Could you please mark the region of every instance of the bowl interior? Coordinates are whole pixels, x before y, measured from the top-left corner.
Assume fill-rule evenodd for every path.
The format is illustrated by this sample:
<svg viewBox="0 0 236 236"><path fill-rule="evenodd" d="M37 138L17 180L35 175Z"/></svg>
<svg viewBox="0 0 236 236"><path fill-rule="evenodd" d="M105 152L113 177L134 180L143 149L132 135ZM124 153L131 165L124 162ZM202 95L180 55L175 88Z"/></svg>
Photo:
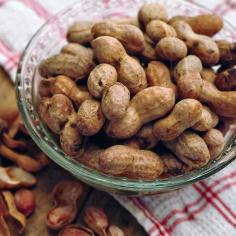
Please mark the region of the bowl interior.
<svg viewBox="0 0 236 236"><path fill-rule="evenodd" d="M39 76L37 67L41 60L59 52L62 46L66 44L65 38L68 27L78 20L85 21L93 21L112 18L123 18L131 16L136 16L140 6L146 2L156 2L154 1L137 0L127 1L123 0L106 2L101 0L97 1L82 0L75 4L60 12L49 20L33 37L26 48L19 64L16 81L18 104L25 124L31 136L40 148L54 161L61 166L86 183L106 191L112 191L117 193L134 194L143 194L167 191L175 189L209 176L221 169L232 161L236 155L236 146L235 133L233 129L229 130L226 136L227 144L224 151L217 160L211 162L205 167L177 177L172 177L165 180L158 180L151 182L132 180L105 175L89 168L75 161L64 153L58 145L54 138L41 122L37 114L38 92L38 87L39 83L42 78ZM194 15L209 12L207 9L182 0L158 0L158 2L166 6L169 16L178 15ZM216 37L217 38L232 41L236 40L236 31L227 21L223 29Z"/></svg>

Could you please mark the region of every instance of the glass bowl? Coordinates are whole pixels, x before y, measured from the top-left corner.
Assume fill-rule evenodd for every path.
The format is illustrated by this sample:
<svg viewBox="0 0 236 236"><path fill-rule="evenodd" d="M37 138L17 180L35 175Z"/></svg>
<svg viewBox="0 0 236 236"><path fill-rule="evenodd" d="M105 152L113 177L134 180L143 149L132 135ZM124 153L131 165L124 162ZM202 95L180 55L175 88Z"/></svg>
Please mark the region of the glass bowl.
<svg viewBox="0 0 236 236"><path fill-rule="evenodd" d="M132 16L136 16L137 12L141 5L147 2L155 2L146 0L116 0L104 1L100 0L96 1L81 0L54 16L36 32L28 44L20 61L17 74L16 84L18 103L21 114L27 128L31 136L36 143L52 160L82 181L96 188L109 192L127 195L139 195L159 193L177 189L210 176L223 168L236 158L236 142L235 135L231 130L226 134L227 143L225 149L218 159L209 163L206 167L194 171L177 177L172 177L165 180L158 180L151 182L147 182L136 180L130 180L126 178L116 177L103 174L89 168L75 161L64 153L54 139L41 122L37 113L38 91L38 85L41 79L37 70L37 66L41 60L53 54L58 53L60 49L66 42L65 36L68 27L76 21L81 20L92 21L110 18L115 18ZM158 2L165 5L170 16L177 15L195 15L201 13L205 13L210 11L203 7L181 0L158 0ZM230 24L226 22L224 28L216 37L232 41L236 39L236 31Z"/></svg>

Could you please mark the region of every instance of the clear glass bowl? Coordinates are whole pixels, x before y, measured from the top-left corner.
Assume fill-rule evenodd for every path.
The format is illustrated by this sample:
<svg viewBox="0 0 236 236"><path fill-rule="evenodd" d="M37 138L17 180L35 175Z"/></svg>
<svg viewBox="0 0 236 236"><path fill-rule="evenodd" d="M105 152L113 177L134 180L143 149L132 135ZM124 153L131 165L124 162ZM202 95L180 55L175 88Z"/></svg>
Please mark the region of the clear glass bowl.
<svg viewBox="0 0 236 236"><path fill-rule="evenodd" d="M233 132L227 132L227 144L223 153L219 158L203 168L184 175L163 180L157 180L152 182L148 182L132 180L105 175L76 162L64 153L41 122L37 113L38 91L38 84L41 79L37 70L37 66L41 60L53 54L58 53L60 49L66 42L65 37L68 27L76 21L81 20L91 21L111 18L115 18L131 16L136 16L138 10L143 3L152 1L144 0L111 0L108 2L100 0L96 1L82 0L75 4L60 12L52 18L45 24L41 28L32 38L26 48L19 64L16 81L17 96L19 108L27 129L36 143L52 160L82 181L94 187L105 191L127 195L137 195L159 193L177 189L184 186L208 177L223 168L236 158L236 139ZM164 4L168 10L169 16L176 15L194 15L202 13L210 12L203 7L181 0L158 0L158 2ZM224 28L216 37L232 41L236 39L236 31L230 24L226 22Z"/></svg>

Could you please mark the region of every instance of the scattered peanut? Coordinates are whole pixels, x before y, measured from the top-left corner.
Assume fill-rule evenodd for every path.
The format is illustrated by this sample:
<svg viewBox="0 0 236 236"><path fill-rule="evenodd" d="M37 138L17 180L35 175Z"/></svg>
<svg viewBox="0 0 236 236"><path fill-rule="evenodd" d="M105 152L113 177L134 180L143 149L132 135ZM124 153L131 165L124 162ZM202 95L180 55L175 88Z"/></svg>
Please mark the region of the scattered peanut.
<svg viewBox="0 0 236 236"><path fill-rule="evenodd" d="M37 182L36 178L34 176L20 168L12 166L13 167L0 167L0 188L3 189L12 189L22 187L29 187L34 186Z"/></svg>
<svg viewBox="0 0 236 236"><path fill-rule="evenodd" d="M110 225L108 228L107 232L107 236L125 236L125 234L118 226L114 225Z"/></svg>
<svg viewBox="0 0 236 236"><path fill-rule="evenodd" d="M84 214L83 219L87 226L91 228L94 232L100 236L107 236L106 231L107 226L108 228L108 220L107 216L104 212L104 211L98 208L92 207L91 206L86 208Z"/></svg>
<svg viewBox="0 0 236 236"><path fill-rule="evenodd" d="M52 193L53 197L54 205L52 209L48 212L46 221L47 225L50 229L57 230L58 230L69 224L75 219L77 212L77 202L78 198L82 195L83 191L83 187L79 182L73 181L62 181L57 184L54 188Z"/></svg>
<svg viewBox="0 0 236 236"><path fill-rule="evenodd" d="M151 61L156 60L155 43L149 38L147 34L144 34L144 49L141 54L141 58L142 57L144 61Z"/></svg>
<svg viewBox="0 0 236 236"><path fill-rule="evenodd" d="M15 200L15 204L17 209L27 217L32 214L35 209L36 205L34 193L32 191L25 189L21 189L17 191L14 196Z"/></svg>
<svg viewBox="0 0 236 236"><path fill-rule="evenodd" d="M68 226L66 226L59 234L59 236L94 236L94 235L93 231L88 228L84 227L85 226L70 225Z"/></svg>

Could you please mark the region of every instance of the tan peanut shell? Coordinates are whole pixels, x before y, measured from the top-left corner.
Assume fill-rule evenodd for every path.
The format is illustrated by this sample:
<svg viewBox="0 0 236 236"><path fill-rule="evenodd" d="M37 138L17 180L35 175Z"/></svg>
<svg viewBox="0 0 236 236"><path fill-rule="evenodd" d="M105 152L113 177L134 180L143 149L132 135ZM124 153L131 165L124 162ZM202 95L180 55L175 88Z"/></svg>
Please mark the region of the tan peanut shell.
<svg viewBox="0 0 236 236"><path fill-rule="evenodd" d="M120 61L120 64L117 71L118 73L118 81L125 85L130 91L131 94L135 94L140 91L146 88L147 87L147 83L145 71L144 70L140 63L135 59L127 55L123 57L122 57Z"/></svg>
<svg viewBox="0 0 236 236"><path fill-rule="evenodd" d="M220 154L223 150L224 146L225 143L223 134L218 130L216 129L211 129L203 135L203 138L208 147L208 148L210 152L211 159L216 159Z"/></svg>
<svg viewBox="0 0 236 236"><path fill-rule="evenodd" d="M85 136L91 136L99 132L103 125L105 121L105 118L102 112L100 102L99 102L94 99L91 99L84 101L79 108L77 115L77 126L80 133Z"/></svg>
<svg viewBox="0 0 236 236"><path fill-rule="evenodd" d="M165 153L159 154L160 157L164 164L164 172L162 173L172 175L174 176L177 175L185 174L183 173L187 172L187 165L180 160L173 154L169 152L167 152Z"/></svg>
<svg viewBox="0 0 236 236"><path fill-rule="evenodd" d="M217 75L215 79L215 84L219 90L229 91L232 90L236 90L236 68L233 67L226 70Z"/></svg>
<svg viewBox="0 0 236 236"><path fill-rule="evenodd" d="M183 99L177 103L171 113L166 117L155 122L153 128L153 132L155 136L161 140L168 141L175 139L185 130L188 128L192 127L201 117L202 111L202 106L200 102L194 99Z"/></svg>
<svg viewBox="0 0 236 236"><path fill-rule="evenodd" d="M44 60L42 60L39 66L39 71L40 75L47 78L47 77L51 77L59 75L65 75L75 80L78 80L83 79L88 75L95 65L93 61L90 56L84 57L80 57L62 53L62 54L55 55L48 58Z"/></svg>
<svg viewBox="0 0 236 236"><path fill-rule="evenodd" d="M122 176L134 179L150 180L148 181L157 179L159 175L163 172L163 164L161 160L158 155L153 152L145 150L139 150L129 147L122 145L116 145L111 147L104 150L104 152L100 154L99 163L102 172L113 175L118 176Z"/></svg>
<svg viewBox="0 0 236 236"><path fill-rule="evenodd" d="M213 128L218 124L219 120L218 116L209 108L207 106L203 106L201 116L198 122L193 125L192 128L193 129L196 131L205 131L209 130Z"/></svg>
<svg viewBox="0 0 236 236"><path fill-rule="evenodd" d="M196 99L200 96L202 88L202 79L200 75L200 71L202 70L202 65L200 60L196 56L190 55L181 60L176 66L174 69L174 77L177 84L178 94L180 97L185 98L192 98Z"/></svg>
<svg viewBox="0 0 236 236"><path fill-rule="evenodd" d="M166 22L159 20L153 20L149 22L146 27L146 32L149 37L155 42L159 42L162 38L167 37L175 37L177 36L175 30L172 26L167 24Z"/></svg>
<svg viewBox="0 0 236 236"><path fill-rule="evenodd" d="M91 98L91 96L88 91L86 87L77 85L76 84L72 79L66 76L62 75L54 77L53 77L46 79L41 80L39 86L39 93L41 97L50 96L54 95L55 94L64 94L79 106L82 102L90 98Z"/></svg>
<svg viewBox="0 0 236 236"><path fill-rule="evenodd" d="M187 165L191 167L198 168L199 168L207 164L210 159L210 154L207 146L204 140L197 134L193 132L189 131L184 131L182 134L172 141L164 142L165 146L169 149L182 161Z"/></svg>
<svg viewBox="0 0 236 236"><path fill-rule="evenodd" d="M217 40L216 43L219 49L220 54L220 58L219 62L224 65L234 65L236 61L236 43L227 41L225 40Z"/></svg>
<svg viewBox="0 0 236 236"><path fill-rule="evenodd" d="M121 59L123 57L126 55L126 52L122 44L115 38L108 36L102 36L97 38L92 41L92 46L94 50L94 53L99 63L105 63L110 64L114 66L118 66Z"/></svg>
<svg viewBox="0 0 236 236"><path fill-rule="evenodd" d="M93 37L91 33L91 29L93 25L93 22L89 21L79 21L81 22L77 22L71 26L68 30L67 35L67 39L69 42L76 43L85 44L90 43L93 39Z"/></svg>
<svg viewBox="0 0 236 236"><path fill-rule="evenodd" d="M80 156L83 152L84 151L83 146L83 140L82 136L77 127L77 117L76 113L73 113L69 118L67 122L61 132L60 137L60 143L61 147L66 154L72 156L72 157L76 157Z"/></svg>
<svg viewBox="0 0 236 236"><path fill-rule="evenodd" d="M200 100L205 103L217 114L221 116L228 117L236 117L236 91L221 91L217 89L215 85L207 81L203 81L203 85Z"/></svg>
<svg viewBox="0 0 236 236"><path fill-rule="evenodd" d="M203 80L206 80L212 83L214 83L216 76L216 74L213 69L209 68L203 68L201 72L200 73L201 76Z"/></svg>
<svg viewBox="0 0 236 236"><path fill-rule="evenodd" d="M162 38L157 44L155 48L157 56L157 58L160 58L161 60L172 61L177 61L187 56L187 48L184 42L181 40L175 37L164 37L166 38Z"/></svg>
<svg viewBox="0 0 236 236"><path fill-rule="evenodd" d="M149 150L153 148L158 144L159 140L159 139L154 136L153 131L153 124L149 123L147 124L146 124L139 130L135 136L125 141L124 144L130 147L132 147L138 149L147 149Z"/></svg>
<svg viewBox="0 0 236 236"><path fill-rule="evenodd" d="M141 56L145 61L149 61L156 60L155 43L149 38L147 34L144 34L144 49L141 53Z"/></svg>
<svg viewBox="0 0 236 236"><path fill-rule="evenodd" d="M96 38L102 36L110 36L115 38L119 40L123 45L128 52L133 53L138 53L143 51L144 49L144 37L142 31L137 27L133 25L127 24L118 24L108 21L104 22L101 22L94 24L91 30L92 33L95 39Z"/></svg>
<svg viewBox="0 0 236 236"><path fill-rule="evenodd" d="M223 21L221 17L215 14L202 14L195 16L191 17L187 16L176 16L172 18L169 20L169 24L171 24L176 21L184 21L189 24L195 33L200 34L206 35L211 37L220 31L223 27Z"/></svg>
<svg viewBox="0 0 236 236"><path fill-rule="evenodd" d="M129 104L130 98L130 93L127 87L125 86L121 83L118 82L113 85L107 89L105 91L102 98L101 105L104 116L109 120L118 119L124 117L126 113Z"/></svg>
<svg viewBox="0 0 236 236"><path fill-rule="evenodd" d="M96 98L102 98L103 94L104 91L111 86L117 82L117 74L116 70L112 65L106 64L99 64L91 71L89 77L87 81L87 86L90 93Z"/></svg>
<svg viewBox="0 0 236 236"><path fill-rule="evenodd" d="M173 107L175 102L175 92L171 89L157 86L153 86L145 89L136 94L132 99L127 110L126 114L123 118L115 120L110 121L105 128L106 133L111 137L121 138L122 139L129 138L136 134L137 132L144 124L156 119L160 118L167 114Z"/></svg>
<svg viewBox="0 0 236 236"><path fill-rule="evenodd" d="M186 22L182 21L176 21L172 23L172 25L175 29L178 37L186 43L189 49L191 54L195 55L200 58L203 64L209 66L214 65L218 62L220 57L220 53L217 44L211 38L207 36L194 33L192 29Z"/></svg>
<svg viewBox="0 0 236 236"><path fill-rule="evenodd" d="M50 98L45 97L41 98L38 109L39 115L42 120L44 124L46 124L49 129L53 132L57 134L60 134L61 130L65 124L68 120L69 116L74 112L73 104L72 104L71 100L64 95L60 94L56 94Z"/></svg>
<svg viewBox="0 0 236 236"><path fill-rule="evenodd" d="M90 60L93 60L94 55L93 54L93 50L90 48L88 48L82 45L75 43L69 43L67 44L61 49L61 53L73 55L73 56L84 57L90 58Z"/></svg>
<svg viewBox="0 0 236 236"><path fill-rule="evenodd" d="M176 85L172 82L170 72L167 66L163 63L159 61L151 61L148 65L146 70L146 74L147 78L148 86L160 86L164 87L171 88L175 91L177 90Z"/></svg>
<svg viewBox="0 0 236 236"><path fill-rule="evenodd" d="M140 22L143 26L146 26L150 21L155 20L160 20L167 21L168 16L165 7L158 3L145 3L140 9L138 13L138 18Z"/></svg>

